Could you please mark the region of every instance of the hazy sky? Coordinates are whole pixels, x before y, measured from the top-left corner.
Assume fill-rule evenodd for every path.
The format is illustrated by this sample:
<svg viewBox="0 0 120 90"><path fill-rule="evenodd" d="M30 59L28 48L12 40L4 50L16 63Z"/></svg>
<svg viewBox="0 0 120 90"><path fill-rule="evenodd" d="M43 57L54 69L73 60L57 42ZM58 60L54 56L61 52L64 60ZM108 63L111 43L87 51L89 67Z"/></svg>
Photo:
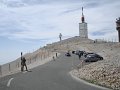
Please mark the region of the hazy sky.
<svg viewBox="0 0 120 90"><path fill-rule="evenodd" d="M39 48L44 45L48 43L51 43L59 40L58 36L61 32L64 38L69 37L78 36L79 34L79 24L81 21L81 8L83 5L84 9L85 20L88 24L88 26L89 38L93 39L102 38L100 39L113 40L117 40L117 34L115 21L117 17L120 17L120 10L119 12L120 6L120 0L58 0L7 0L0 0L0 43L1 41L0 48L0 64L2 64L10 61L15 59L20 56L20 52L22 51L26 53L27 52L31 52L34 50Z"/></svg>

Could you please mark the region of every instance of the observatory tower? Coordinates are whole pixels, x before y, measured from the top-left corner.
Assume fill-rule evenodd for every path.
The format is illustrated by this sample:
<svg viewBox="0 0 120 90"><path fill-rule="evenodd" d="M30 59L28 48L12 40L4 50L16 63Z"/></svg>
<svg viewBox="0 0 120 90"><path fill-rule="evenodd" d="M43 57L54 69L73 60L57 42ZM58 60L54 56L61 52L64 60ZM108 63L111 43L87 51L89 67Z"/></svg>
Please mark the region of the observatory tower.
<svg viewBox="0 0 120 90"><path fill-rule="evenodd" d="M79 36L83 38L88 38L88 36L87 23L85 22L85 18L83 12L83 6L82 8L82 12L81 23L79 23Z"/></svg>
<svg viewBox="0 0 120 90"><path fill-rule="evenodd" d="M118 32L118 39L120 43L120 17L119 17L116 22L116 28Z"/></svg>

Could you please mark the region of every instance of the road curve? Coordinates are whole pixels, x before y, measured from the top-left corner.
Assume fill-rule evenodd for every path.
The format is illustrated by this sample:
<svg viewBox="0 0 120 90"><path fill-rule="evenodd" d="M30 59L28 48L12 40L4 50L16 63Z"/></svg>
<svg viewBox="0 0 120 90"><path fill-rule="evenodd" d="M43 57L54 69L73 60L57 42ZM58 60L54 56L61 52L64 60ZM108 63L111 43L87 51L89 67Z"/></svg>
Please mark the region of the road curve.
<svg viewBox="0 0 120 90"><path fill-rule="evenodd" d="M77 56L73 55L71 56L73 57L67 57L63 54L61 54L59 58L58 57L55 61L51 61L43 65L37 67L31 70L32 72L23 73L19 73L9 76L3 78L5 79L0 79L1 80L0 83L0 90L103 90L105 89L95 87L73 79L69 73L72 69L76 68L76 65L79 64L80 61ZM8 82L9 78L14 78L14 80L12 80L10 85L8 88L5 84Z"/></svg>

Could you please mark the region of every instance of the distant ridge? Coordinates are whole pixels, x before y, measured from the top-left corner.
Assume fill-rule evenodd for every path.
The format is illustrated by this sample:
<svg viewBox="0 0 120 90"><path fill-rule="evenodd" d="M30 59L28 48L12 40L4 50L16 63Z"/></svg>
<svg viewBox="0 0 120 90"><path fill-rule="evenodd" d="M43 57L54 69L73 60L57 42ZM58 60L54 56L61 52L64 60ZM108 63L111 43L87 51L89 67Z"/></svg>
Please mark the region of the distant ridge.
<svg viewBox="0 0 120 90"><path fill-rule="evenodd" d="M77 49L73 46L83 44L87 44L88 42L88 44L92 42L93 42L93 40L86 38L82 38L78 36L73 37L69 38L56 42L55 42L51 44L48 44L44 47L50 50L54 51L58 50L56 51L62 51L60 50L64 51L68 50L72 50Z"/></svg>

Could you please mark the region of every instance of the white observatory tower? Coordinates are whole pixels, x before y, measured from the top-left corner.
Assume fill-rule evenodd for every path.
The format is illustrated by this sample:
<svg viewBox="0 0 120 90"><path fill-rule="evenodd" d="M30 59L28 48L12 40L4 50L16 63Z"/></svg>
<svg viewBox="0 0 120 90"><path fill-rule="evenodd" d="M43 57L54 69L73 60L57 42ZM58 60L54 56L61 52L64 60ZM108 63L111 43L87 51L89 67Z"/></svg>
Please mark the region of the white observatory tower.
<svg viewBox="0 0 120 90"><path fill-rule="evenodd" d="M87 23L86 24L84 16L83 11L83 6L82 8L82 15L81 19L82 23L79 23L79 36L82 38L88 38L88 36Z"/></svg>

